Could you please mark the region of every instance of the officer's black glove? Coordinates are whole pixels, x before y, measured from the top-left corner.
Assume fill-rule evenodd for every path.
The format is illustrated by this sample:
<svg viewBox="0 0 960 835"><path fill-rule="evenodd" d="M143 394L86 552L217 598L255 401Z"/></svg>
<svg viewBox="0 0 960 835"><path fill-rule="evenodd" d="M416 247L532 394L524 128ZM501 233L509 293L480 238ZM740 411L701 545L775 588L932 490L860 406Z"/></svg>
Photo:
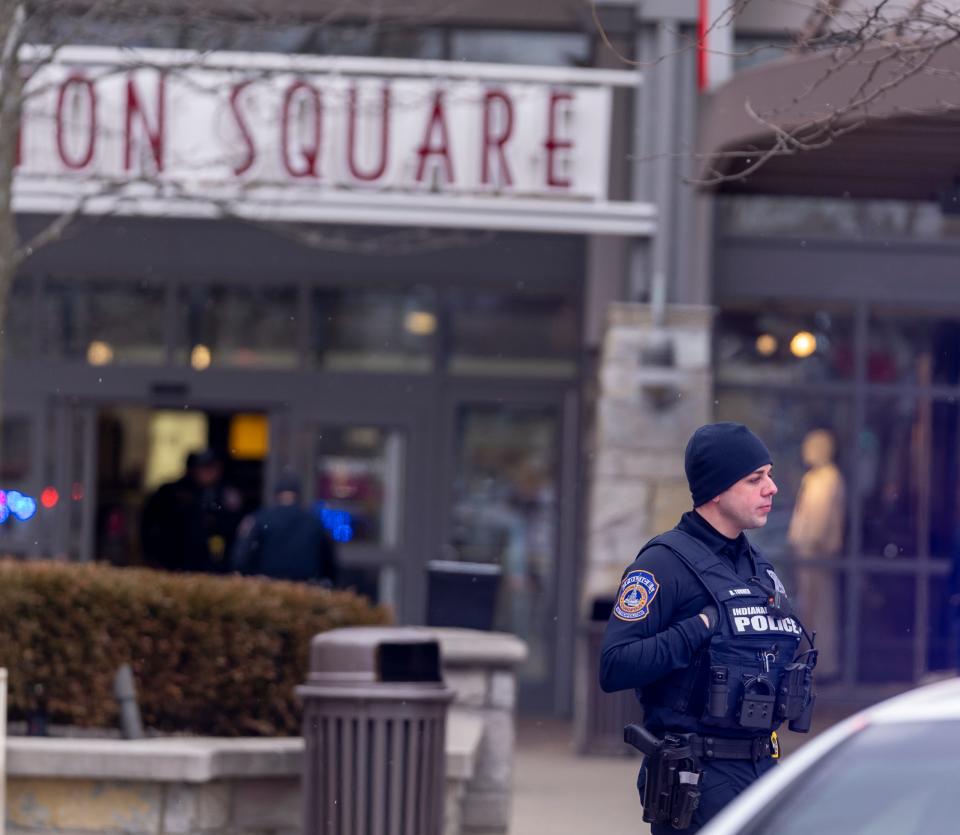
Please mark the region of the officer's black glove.
<svg viewBox="0 0 960 835"><path fill-rule="evenodd" d="M715 632L719 622L719 612L715 604L709 604L699 612L701 619L706 619L707 623L707 626L711 633Z"/></svg>

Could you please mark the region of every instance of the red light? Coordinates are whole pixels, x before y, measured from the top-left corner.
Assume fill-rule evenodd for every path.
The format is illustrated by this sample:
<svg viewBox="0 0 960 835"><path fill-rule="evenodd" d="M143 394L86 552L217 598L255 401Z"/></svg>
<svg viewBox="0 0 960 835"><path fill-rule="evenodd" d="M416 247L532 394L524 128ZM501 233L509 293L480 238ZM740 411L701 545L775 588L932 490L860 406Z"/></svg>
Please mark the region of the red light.
<svg viewBox="0 0 960 835"><path fill-rule="evenodd" d="M73 483L72 488L72 492L71 496L74 501L81 501L84 497L84 489L82 483Z"/></svg>
<svg viewBox="0 0 960 835"><path fill-rule="evenodd" d="M53 508L59 501L59 493L54 487L47 487L41 492L40 499L41 503L44 508L49 509Z"/></svg>

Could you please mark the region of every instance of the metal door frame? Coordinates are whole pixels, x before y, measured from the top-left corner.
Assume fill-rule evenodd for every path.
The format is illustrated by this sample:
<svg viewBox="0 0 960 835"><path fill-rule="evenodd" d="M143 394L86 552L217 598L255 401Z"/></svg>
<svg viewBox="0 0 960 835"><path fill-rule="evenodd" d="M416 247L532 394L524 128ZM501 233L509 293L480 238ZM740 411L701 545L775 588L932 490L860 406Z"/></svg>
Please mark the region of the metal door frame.
<svg viewBox="0 0 960 835"><path fill-rule="evenodd" d="M551 670L543 687L520 692L521 707L529 711L563 715L571 711L575 633L577 613L577 548L579 506L577 502L579 462L579 397L576 380L550 381L511 380L457 377L448 378L442 400L443 422L443 457L441 474L437 484L451 485L456 474L457 432L457 409L464 403L545 406L555 407L558 421L554 478L558 497L554 527L556 547L556 581L548 605L554 605L556 619L555 642L550 656ZM451 533L451 509L448 491L441 497L443 510L436 528L437 537L434 552L441 556Z"/></svg>
<svg viewBox="0 0 960 835"><path fill-rule="evenodd" d="M360 379L355 375L330 375L312 380L309 394L291 405L290 417L293 442L289 463L304 477L309 463L309 433L320 426L361 426L400 431L404 438L402 483L400 498L401 535L398 544L389 550L380 546L359 544L340 549L339 558L345 566L361 568L388 568L394 570L397 586L395 617L401 623L414 624L423 623L426 601L425 576L431 541L431 508L435 507L433 495L436 487L432 474L437 456L431 441L436 435L434 402L436 387L431 374L416 378L372 374Z"/></svg>
<svg viewBox="0 0 960 835"><path fill-rule="evenodd" d="M54 553L75 552L81 561L92 560L96 497L97 415L105 407L138 407L146 409L186 409L208 411L263 412L269 417L271 450L283 449L283 435L289 435L289 404L273 393L245 395L238 394L235 375L215 372L191 373L169 368L117 367L94 369L82 364L44 362L43 369L42 407L37 410L40 437L38 472L44 482L55 485L62 496L60 511L54 519L50 544ZM71 534L69 517L72 510L71 488L74 483L80 483L84 498L79 540L73 549L66 548ZM279 456L270 453L265 461L264 492L275 479ZM70 430L74 421L79 421L83 449L78 451ZM268 387L244 386L243 390L251 392L270 392ZM71 465L79 469L77 482L70 476ZM21 377L10 390L25 385Z"/></svg>

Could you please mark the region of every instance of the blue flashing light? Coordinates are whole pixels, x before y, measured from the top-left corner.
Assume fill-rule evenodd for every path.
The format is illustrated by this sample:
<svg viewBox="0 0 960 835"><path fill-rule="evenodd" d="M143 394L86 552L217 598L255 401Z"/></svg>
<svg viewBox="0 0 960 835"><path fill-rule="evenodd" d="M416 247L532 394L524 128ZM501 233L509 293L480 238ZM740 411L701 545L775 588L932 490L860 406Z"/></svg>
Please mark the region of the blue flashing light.
<svg viewBox="0 0 960 835"><path fill-rule="evenodd" d="M12 514L15 519L25 522L37 515L38 505L34 498L15 490L0 490L0 524L5 524Z"/></svg>
<svg viewBox="0 0 960 835"><path fill-rule="evenodd" d="M314 506L314 511L319 517L336 542L349 542L354 539L355 533L352 514L347 511L334 509L327 507L321 502L317 502Z"/></svg>
<svg viewBox="0 0 960 835"><path fill-rule="evenodd" d="M349 525L340 525L332 530L332 535L335 541L340 542L348 542L352 541L354 534L353 528Z"/></svg>
<svg viewBox="0 0 960 835"><path fill-rule="evenodd" d="M34 516L37 511L37 502L31 497L20 493L16 491L10 491L7 495L7 506L12 514L19 520L25 522Z"/></svg>

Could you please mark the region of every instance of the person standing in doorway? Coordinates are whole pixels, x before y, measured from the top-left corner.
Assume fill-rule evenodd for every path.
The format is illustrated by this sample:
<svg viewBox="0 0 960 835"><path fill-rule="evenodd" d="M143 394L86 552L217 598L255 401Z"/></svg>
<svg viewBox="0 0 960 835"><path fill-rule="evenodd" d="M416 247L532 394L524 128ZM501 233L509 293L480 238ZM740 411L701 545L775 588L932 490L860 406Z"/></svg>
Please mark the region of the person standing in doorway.
<svg viewBox="0 0 960 835"><path fill-rule="evenodd" d="M141 519L141 541L144 555L150 565L168 570L208 573L225 573L228 569L227 557L232 546L241 512L242 498L238 490L222 483L223 468L219 457L211 449L187 455L184 475L178 480L162 485L146 501Z"/></svg>
<svg viewBox="0 0 960 835"><path fill-rule="evenodd" d="M800 651L803 628L771 563L751 545L743 531L765 526L778 490L771 475L772 457L763 442L744 425L726 422L699 427L688 442L684 466L694 507L683 515L675 528L649 541L624 573L602 644L599 677L605 692L635 688L644 709L644 726L627 726L627 738L647 753L638 780L646 821L651 822L653 835L696 832L746 787L774 766L780 752L776 731L783 720L795 731L808 730L813 701L812 676L816 650Z"/></svg>
<svg viewBox="0 0 960 835"><path fill-rule="evenodd" d="M334 542L320 519L313 513L301 507L301 485L295 475L285 474L277 482L274 495L274 503L243 521L233 555L233 569L244 575L256 575L285 580L312 582L331 587L336 585L339 572Z"/></svg>

